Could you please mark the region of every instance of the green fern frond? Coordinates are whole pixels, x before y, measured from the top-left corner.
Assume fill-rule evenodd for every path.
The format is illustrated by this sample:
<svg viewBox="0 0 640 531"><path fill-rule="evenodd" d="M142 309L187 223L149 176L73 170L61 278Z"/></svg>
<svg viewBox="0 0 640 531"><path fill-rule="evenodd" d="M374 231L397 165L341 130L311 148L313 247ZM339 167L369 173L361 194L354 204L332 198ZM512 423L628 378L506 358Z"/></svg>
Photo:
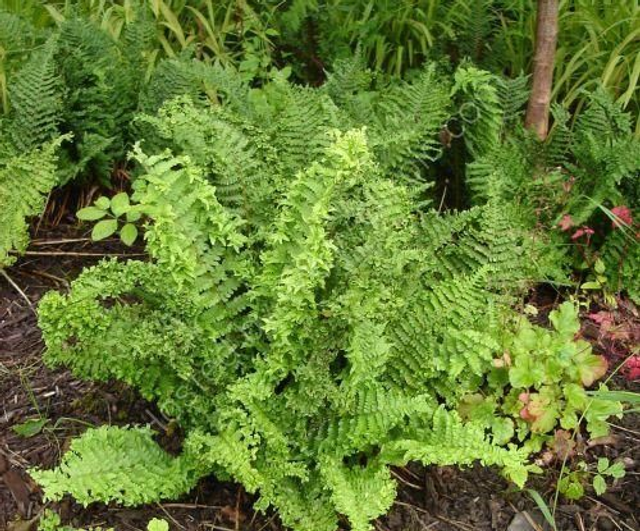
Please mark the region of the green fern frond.
<svg viewBox="0 0 640 531"><path fill-rule="evenodd" d="M347 516L353 531L368 531L372 529L371 521L389 510L396 496L396 485L388 468L382 465L368 464L363 467L356 465L350 468L345 466L340 459L332 459L326 458L320 465L320 471L324 480L331 492L331 500L338 511Z"/></svg>
<svg viewBox="0 0 640 531"><path fill-rule="evenodd" d="M472 66L462 66L455 73L455 84L452 90L452 95L458 95L461 102L458 114L463 126L465 144L474 160L490 152L500 144L504 112L498 92L496 77L488 72L476 68Z"/></svg>
<svg viewBox="0 0 640 531"><path fill-rule="evenodd" d="M188 95L194 102L201 103L204 99L204 91L198 75L196 62L186 53L175 58L161 60L155 69L147 85L140 96L139 108L143 113L152 114L156 113L164 103L179 96Z"/></svg>
<svg viewBox="0 0 640 531"><path fill-rule="evenodd" d="M63 118L63 107L64 89L55 58L58 44L56 36L51 36L41 49L37 51L15 75L14 79L9 83L9 93L12 109L8 132L17 151L24 152L40 147L58 136L58 126Z"/></svg>
<svg viewBox="0 0 640 531"><path fill-rule="evenodd" d="M500 77L496 78L496 86L501 108L505 121L508 126L513 126L521 121L530 95L530 91L529 86L531 77L522 73L516 77L510 78Z"/></svg>
<svg viewBox="0 0 640 531"><path fill-rule="evenodd" d="M419 180L425 163L432 162L440 156L441 146L438 135L447 119L449 107L448 87L438 79L435 66L428 66L412 83L403 83L396 87L392 87L379 103L376 120L372 128L372 148L389 172L397 173L400 179Z"/></svg>
<svg viewBox="0 0 640 531"><path fill-rule="evenodd" d="M16 257L9 254L14 251L19 254L25 250L29 242L28 227L29 218L39 215L44 207L47 195L58 182L56 170L57 154L61 143L67 138L62 137L53 142L49 142L40 149L33 150L21 155L16 155L0 164L0 227L0 268L8 266L15 262Z"/></svg>
<svg viewBox="0 0 640 531"><path fill-rule="evenodd" d="M48 364L69 366L79 376L99 380L117 379L133 386L186 429L184 457L190 471L239 481L259 498L257 509L273 506L295 531L334 531L343 514L354 529L363 530L392 503L394 486L387 467L416 461L467 466L477 461L498 466L520 486L529 472L527 433L522 448L508 446L514 430L497 437L493 421L461 418L456 412L464 396L482 392L513 335L513 306L531 281L546 277L548 263L534 227L537 213L533 204L521 199L522 189L540 191L549 178L555 185L563 175L559 170L531 183L527 142L502 143L504 91L494 77L468 66L458 72L455 88L431 66L403 83L385 80L348 65L321 89L295 87L281 71L266 86L250 88L234 70L200 66L181 59L188 79L198 79L193 92L160 88L138 125L145 131L144 148L133 149L138 168L131 205L143 216L148 261L106 261L83 272L67 294L50 293L41 301L39 311ZM422 168L441 153L437 135L450 116L454 99L478 110L466 131L469 152L474 158L468 168L475 205L466 211L443 214L423 208L415 189L434 168ZM55 494L74 488L72 474ZM116 496L104 487L102 499ZM144 500L137 490L128 500Z"/></svg>
<svg viewBox="0 0 640 531"><path fill-rule="evenodd" d="M640 268L640 238L630 230L618 229L610 234L599 251L605 265L609 283L615 291L626 291L628 295L636 304L640 303L640 279L638 275Z"/></svg>
<svg viewBox="0 0 640 531"><path fill-rule="evenodd" d="M407 431L408 437L386 445L382 448L381 457L388 461L400 466L409 461L419 461L426 465L435 463L455 465L469 465L478 460L485 465L496 465L502 467L516 484L522 486L528 475L528 466L523 464L523 459L527 453L527 449L519 449L514 446L503 448L493 445L485 432L485 427L476 423L463 423L455 412L450 412L441 407L434 412L429 428L417 427Z"/></svg>
<svg viewBox="0 0 640 531"><path fill-rule="evenodd" d="M196 483L198 475L187 457L172 457L161 449L152 437L152 431L147 428L121 428L105 426L87 430L81 437L74 440L58 468L51 470L31 469L30 475L44 487L46 499L56 501L70 493L77 501L85 506L95 501L109 502L115 501L128 505L134 505L153 502L168 498L174 498L190 490Z"/></svg>

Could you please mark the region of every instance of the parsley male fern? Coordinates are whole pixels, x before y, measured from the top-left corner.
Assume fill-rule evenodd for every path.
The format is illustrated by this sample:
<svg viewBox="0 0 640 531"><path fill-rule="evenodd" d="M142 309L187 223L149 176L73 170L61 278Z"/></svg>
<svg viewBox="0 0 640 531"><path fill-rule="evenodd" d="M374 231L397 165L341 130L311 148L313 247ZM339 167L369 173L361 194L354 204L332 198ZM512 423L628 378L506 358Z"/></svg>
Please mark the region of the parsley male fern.
<svg viewBox="0 0 640 531"><path fill-rule="evenodd" d="M260 496L257 508L276 507L284 523L297 531L334 531L342 514L355 531L371 530L371 520L389 510L396 492L389 467L415 460L425 463L468 465L475 461L498 466L520 486L529 472L528 449L511 443L498 426L458 414L461 399L482 389L509 336L513 296L545 266L533 237L516 222L517 210L493 197L465 212L442 215L423 209L424 168L437 154L435 137L447 116L453 86L429 68L411 83L352 90L336 86L337 78L318 90L293 87L281 77L262 88L228 92L230 74L213 69L205 74L218 81L215 106L185 96L165 104L157 116L141 116L137 123L146 138L132 153L140 168L131 200L146 218L147 261L105 261L81 273L69 294L49 293L38 308L48 364L69 366L78 376L101 381L116 379L126 382L179 421L187 433L181 455L171 460L154 446L147 431L88 431L58 469L35 474L52 500L69 492L83 501L117 499L128 505L175 495L209 473L233 478ZM95 456L132 437L143 439L133 460L122 447L124 466L105 478ZM468 69L457 77L461 93L485 94L485 75ZM166 470L164 480L141 474L134 489L130 479L140 467ZM95 478L84 474L95 466Z"/></svg>

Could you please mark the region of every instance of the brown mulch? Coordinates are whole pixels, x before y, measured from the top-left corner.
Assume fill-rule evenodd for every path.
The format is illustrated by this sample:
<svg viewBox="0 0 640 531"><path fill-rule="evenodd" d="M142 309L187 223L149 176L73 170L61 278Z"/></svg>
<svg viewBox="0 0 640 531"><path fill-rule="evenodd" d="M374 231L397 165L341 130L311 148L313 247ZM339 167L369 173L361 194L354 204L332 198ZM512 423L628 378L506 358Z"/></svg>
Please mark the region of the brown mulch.
<svg viewBox="0 0 640 531"><path fill-rule="evenodd" d="M25 256L6 272L29 300L29 304L5 278L0 278L0 395L3 399L0 414L0 530L27 531L37 529L37 517L45 506L39 489L29 478L28 469L35 466L47 468L55 465L73 437L89 427L104 424L149 424L160 433L165 444L176 444L176 436L166 434L167 419L151 404L138 397L136 393L119 384L94 384L75 379L67 370L49 370L41 361L43 346L35 315L38 300L50 289L65 290L82 268L95 263L105 254L139 256L142 249L125 247L113 240L96 244L89 241L86 233L71 225L61 225L51 229L41 228ZM413 466L393 471L400 485L397 500L390 514L376 522L377 531L506 531L518 512L526 511L538 529L543 529L543 520L529 496L510 487L495 471L479 466L464 470L451 467L426 467ZM110 505L94 504L85 509L68 500L55 505L65 521L76 526L102 525L113 526L118 530L143 530L151 517L166 518L174 530L203 530L258 531L282 529L276 515L255 513L252 508L253 496L246 494L240 486L207 478L181 500L131 509ZM560 501L557 511L558 531L640 530L640 423L637 415L628 415L616 423L609 440L588 450L589 463L603 454L612 459L623 459L627 466L627 475L599 498L591 491L579 502ZM547 501L552 499L559 465L532 483ZM12 428L32 419L45 419L42 429L29 437L20 436ZM543 289L532 298L545 313L559 300L553 292Z"/></svg>

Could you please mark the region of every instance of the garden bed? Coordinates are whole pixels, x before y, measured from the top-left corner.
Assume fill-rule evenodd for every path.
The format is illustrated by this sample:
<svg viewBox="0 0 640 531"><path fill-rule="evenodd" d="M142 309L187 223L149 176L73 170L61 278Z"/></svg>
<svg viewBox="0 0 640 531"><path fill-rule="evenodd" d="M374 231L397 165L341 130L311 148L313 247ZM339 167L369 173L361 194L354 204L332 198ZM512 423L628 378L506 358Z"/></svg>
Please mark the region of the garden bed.
<svg viewBox="0 0 640 531"><path fill-rule="evenodd" d="M114 240L95 244L71 225L60 225L55 228L40 228L26 255L6 272L22 294L4 278L0 280L0 391L3 407L0 419L0 465L4 481L0 483L0 530L25 531L37 528L37 517L43 507L41 494L26 472L33 466L48 468L55 465L71 439L88 427L106 424L150 424L160 435L160 442L170 451L180 446L180 431L153 406L119 384L97 385L78 380L65 370L49 370L42 363L43 346L34 311L41 296L50 289L64 290L82 268L95 263L103 256L140 257L141 248L126 248ZM462 471L453 467L412 467L393 471L399 483L398 498L390 514L375 523L379 531L457 530L474 531L537 529L526 519L542 520L529 496L512 488L495 471L478 466ZM282 529L276 515L255 513L251 507L255 497L244 492L241 486L208 478L182 500L132 509L94 504L86 509L67 500L57 506L64 520L77 525L108 525L120 530L143 529L152 517L166 518L175 530L258 530ZM640 422L637 414L626 416L614 425L611 437L585 449L587 462L599 456L625 460L627 475L599 498L591 491L577 503L569 505L561 500L556 513L559 530L638 530L640 517ZM531 485L547 500L552 499L560 463L550 467L544 477L536 478ZM560 299L553 291L541 287L534 293L531 302L540 308L540 320ZM591 320L585 319L585 335L594 341L594 348L605 348ZM20 435L11 428L23 426L29 436ZM619 378L617 386L634 387ZM524 510L520 517L523 526L513 519Z"/></svg>

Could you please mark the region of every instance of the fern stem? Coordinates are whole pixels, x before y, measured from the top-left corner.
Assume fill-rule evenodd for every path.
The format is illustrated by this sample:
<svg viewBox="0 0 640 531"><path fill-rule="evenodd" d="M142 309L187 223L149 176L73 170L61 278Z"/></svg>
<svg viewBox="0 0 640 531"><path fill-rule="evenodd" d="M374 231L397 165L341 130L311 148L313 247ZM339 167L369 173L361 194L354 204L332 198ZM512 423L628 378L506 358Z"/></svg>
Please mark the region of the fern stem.
<svg viewBox="0 0 640 531"><path fill-rule="evenodd" d="M0 269L0 273L7 281L18 293L27 303L29 307L33 312L34 314L36 313L33 304L24 292L3 269Z"/></svg>

